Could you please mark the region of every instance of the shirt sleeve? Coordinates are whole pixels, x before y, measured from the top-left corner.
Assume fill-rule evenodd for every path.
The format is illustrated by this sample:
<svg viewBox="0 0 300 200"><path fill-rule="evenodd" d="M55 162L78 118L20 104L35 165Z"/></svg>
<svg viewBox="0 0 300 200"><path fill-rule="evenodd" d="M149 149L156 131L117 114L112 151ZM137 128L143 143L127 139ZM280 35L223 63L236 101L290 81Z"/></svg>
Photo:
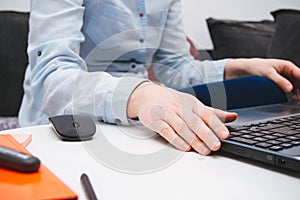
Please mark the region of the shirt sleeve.
<svg viewBox="0 0 300 200"><path fill-rule="evenodd" d="M79 56L80 44L85 40L81 30L83 23L83 17L84 13L83 0L53 0L49 1L45 0L32 0L31 5L29 42L28 47L29 63L31 70L31 88L35 105L39 110L49 116L61 114L71 114L82 113L94 116L99 120L107 122L128 125L127 112L127 105L128 99L131 93L138 85L147 80L143 79L130 77L117 78L112 76L105 72L87 72L86 62Z"/></svg>
<svg viewBox="0 0 300 200"><path fill-rule="evenodd" d="M180 0L173 0L166 15L165 26L163 36L159 48L154 57L154 72L158 80L167 86L177 89L179 89L192 86L192 85L201 84L223 80L224 72L224 67L227 60L209 61L199 61L194 59L189 52L189 43L188 43L183 29Z"/></svg>

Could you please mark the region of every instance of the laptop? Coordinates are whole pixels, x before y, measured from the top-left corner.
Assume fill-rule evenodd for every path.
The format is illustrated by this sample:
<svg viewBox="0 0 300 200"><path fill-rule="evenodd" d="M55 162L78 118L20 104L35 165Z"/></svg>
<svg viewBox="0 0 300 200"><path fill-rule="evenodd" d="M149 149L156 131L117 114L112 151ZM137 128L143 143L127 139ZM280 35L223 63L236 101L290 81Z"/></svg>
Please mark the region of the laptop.
<svg viewBox="0 0 300 200"><path fill-rule="evenodd" d="M222 144L220 151L262 162L270 164L274 166L298 172L300 172L300 102L295 102L291 101L289 102L252 107L230 110L238 113L239 116L237 120L231 123L226 124L231 134L228 140L221 140Z"/></svg>

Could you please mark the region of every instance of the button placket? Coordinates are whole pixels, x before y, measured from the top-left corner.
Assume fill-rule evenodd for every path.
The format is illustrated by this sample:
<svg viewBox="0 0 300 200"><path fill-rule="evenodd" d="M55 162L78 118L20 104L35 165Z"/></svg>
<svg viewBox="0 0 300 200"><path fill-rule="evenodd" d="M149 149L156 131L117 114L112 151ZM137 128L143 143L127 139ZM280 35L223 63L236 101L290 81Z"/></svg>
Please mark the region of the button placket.
<svg viewBox="0 0 300 200"><path fill-rule="evenodd" d="M145 46L146 31L148 24L146 12L146 8L145 1L141 0L137 0L139 1L136 1L136 10L139 24L140 28L140 31L138 41L140 45L140 48L144 48Z"/></svg>

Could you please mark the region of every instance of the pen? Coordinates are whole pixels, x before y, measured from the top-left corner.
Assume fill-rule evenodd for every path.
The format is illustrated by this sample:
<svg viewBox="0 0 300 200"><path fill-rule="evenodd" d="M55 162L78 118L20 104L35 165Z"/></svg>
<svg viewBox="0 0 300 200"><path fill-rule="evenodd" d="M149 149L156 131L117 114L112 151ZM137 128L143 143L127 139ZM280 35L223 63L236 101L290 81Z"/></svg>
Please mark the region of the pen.
<svg viewBox="0 0 300 200"><path fill-rule="evenodd" d="M97 198L92 186L88 176L84 173L83 173L80 178L82 184L86 194L89 200L97 200Z"/></svg>

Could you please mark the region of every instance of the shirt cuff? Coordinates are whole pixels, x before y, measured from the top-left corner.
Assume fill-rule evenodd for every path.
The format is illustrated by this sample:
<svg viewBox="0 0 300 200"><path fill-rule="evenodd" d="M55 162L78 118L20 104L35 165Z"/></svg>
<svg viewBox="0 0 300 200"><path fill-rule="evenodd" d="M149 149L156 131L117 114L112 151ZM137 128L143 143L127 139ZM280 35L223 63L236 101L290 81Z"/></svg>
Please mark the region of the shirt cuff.
<svg viewBox="0 0 300 200"><path fill-rule="evenodd" d="M129 98L134 89L142 83L150 80L140 78L132 77L123 77L118 83L115 89L115 91L112 97L112 105L111 105L114 122L115 123L117 124L129 126L130 124L127 115L127 106Z"/></svg>
<svg viewBox="0 0 300 200"><path fill-rule="evenodd" d="M223 81L224 79L224 73L225 65L228 60L231 60L229 59L221 59L223 60L219 60L213 61L213 64L216 70L215 73L216 71L215 76L215 80L213 81Z"/></svg>

